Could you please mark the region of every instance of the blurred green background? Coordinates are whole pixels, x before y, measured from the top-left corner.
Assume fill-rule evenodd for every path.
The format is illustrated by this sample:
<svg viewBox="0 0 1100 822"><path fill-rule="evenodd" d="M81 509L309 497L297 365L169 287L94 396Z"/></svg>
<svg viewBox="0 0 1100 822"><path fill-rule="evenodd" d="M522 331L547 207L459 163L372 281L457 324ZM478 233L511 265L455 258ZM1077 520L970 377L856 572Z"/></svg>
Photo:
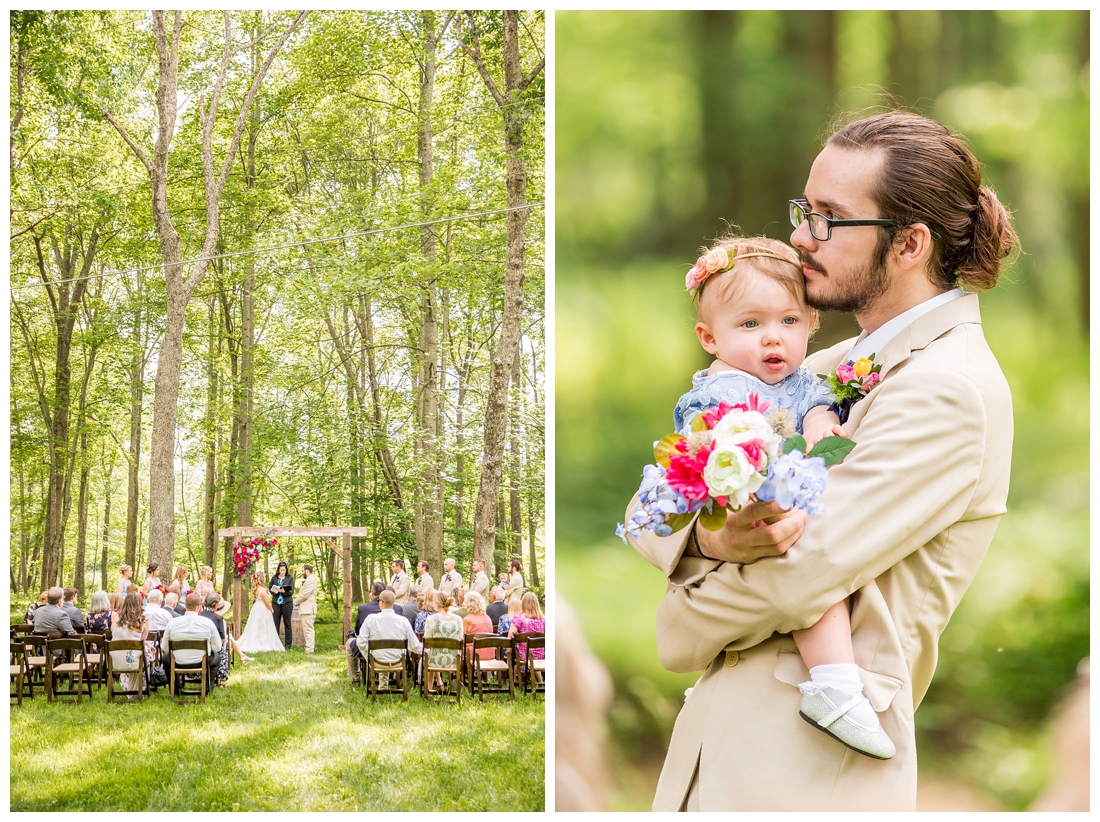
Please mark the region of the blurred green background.
<svg viewBox="0 0 1100 822"><path fill-rule="evenodd" d="M1012 387L1015 418L1012 485L1008 508L981 571L943 636L938 671L917 716L921 781L950 780L1006 809L1026 808L1050 776L1049 719L1052 707L1066 694L1089 647L1089 12L667 11L663 12L559 12L556 16L556 478L556 565L560 587L580 616L588 641L612 673L616 693L610 716L614 809L648 809L682 693L694 678L669 674L658 663L652 625L666 581L613 535L656 439L671 430L671 409L695 370L709 362L692 333L694 314L681 284L700 247L722 232L725 221L787 241L786 200L799 195L828 123L836 114L881 103L883 93L964 133L984 165L987 181L1014 213L1025 253L997 288L981 296L985 334ZM810 347L821 348L856 332L852 319L831 314Z"/></svg>

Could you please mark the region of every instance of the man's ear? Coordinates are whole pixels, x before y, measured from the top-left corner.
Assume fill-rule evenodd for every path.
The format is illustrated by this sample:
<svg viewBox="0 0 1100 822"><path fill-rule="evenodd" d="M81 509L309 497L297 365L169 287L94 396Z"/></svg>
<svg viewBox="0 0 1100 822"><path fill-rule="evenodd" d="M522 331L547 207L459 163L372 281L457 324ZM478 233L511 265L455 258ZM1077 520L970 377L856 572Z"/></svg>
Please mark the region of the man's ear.
<svg viewBox="0 0 1100 822"><path fill-rule="evenodd" d="M919 270L923 271L927 266L933 255L933 241L930 230L925 223L915 223L900 234L893 250L894 256L898 267L903 271Z"/></svg>
<svg viewBox="0 0 1100 822"><path fill-rule="evenodd" d="M717 355L717 348L716 341L714 337L706 323L700 321L695 325L695 330L700 343L704 350L713 355Z"/></svg>

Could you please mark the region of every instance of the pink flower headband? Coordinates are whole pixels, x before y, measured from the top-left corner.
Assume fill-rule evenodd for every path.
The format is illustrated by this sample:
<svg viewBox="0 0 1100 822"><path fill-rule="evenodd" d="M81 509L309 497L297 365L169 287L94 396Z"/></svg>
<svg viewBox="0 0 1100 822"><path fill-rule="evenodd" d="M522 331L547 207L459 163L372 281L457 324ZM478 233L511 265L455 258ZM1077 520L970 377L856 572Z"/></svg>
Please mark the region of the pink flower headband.
<svg viewBox="0 0 1100 822"><path fill-rule="evenodd" d="M686 290L690 292L699 288L704 281L711 275L729 271L738 260L753 257L769 257L795 266L792 261L784 257L767 252L753 252L738 254L736 249L731 251L723 247L719 247L708 251L696 261L693 267L686 275L685 286Z"/></svg>

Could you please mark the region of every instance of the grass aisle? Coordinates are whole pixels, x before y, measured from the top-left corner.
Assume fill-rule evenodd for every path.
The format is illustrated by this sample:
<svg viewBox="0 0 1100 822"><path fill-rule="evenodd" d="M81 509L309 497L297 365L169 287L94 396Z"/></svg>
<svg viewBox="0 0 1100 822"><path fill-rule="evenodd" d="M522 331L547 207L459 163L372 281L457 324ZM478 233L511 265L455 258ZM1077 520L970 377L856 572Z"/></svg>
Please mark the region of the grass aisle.
<svg viewBox="0 0 1100 822"><path fill-rule="evenodd" d="M234 665L227 686L217 689L204 704L173 705L163 687L143 703L106 703L106 687L95 691L91 703L48 705L43 695L10 710L10 809L88 811L124 810L307 811L544 810L544 703L520 696L511 704L506 697L487 696L484 705L465 693L458 708L453 700L425 702L414 692L406 704L397 697L380 697L375 704L347 682L344 654L337 649L341 625L334 621L317 624L317 653L308 657L300 648L284 654L262 654L250 666Z"/></svg>

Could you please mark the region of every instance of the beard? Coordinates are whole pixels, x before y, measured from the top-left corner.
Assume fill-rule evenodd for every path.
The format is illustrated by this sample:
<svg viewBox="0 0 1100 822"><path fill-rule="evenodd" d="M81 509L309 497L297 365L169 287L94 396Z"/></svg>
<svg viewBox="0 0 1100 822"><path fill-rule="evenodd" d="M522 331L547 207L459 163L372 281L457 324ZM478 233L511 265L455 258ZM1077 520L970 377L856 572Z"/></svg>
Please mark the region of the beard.
<svg viewBox="0 0 1100 822"><path fill-rule="evenodd" d="M886 266L886 258L890 248L889 240L881 238L869 263L846 274L839 280L820 282L816 291L806 290L806 300L809 307L821 311L831 311L851 313L863 313L888 291L891 283ZM828 277L830 273L808 253L800 251L799 255L803 265L816 270Z"/></svg>

